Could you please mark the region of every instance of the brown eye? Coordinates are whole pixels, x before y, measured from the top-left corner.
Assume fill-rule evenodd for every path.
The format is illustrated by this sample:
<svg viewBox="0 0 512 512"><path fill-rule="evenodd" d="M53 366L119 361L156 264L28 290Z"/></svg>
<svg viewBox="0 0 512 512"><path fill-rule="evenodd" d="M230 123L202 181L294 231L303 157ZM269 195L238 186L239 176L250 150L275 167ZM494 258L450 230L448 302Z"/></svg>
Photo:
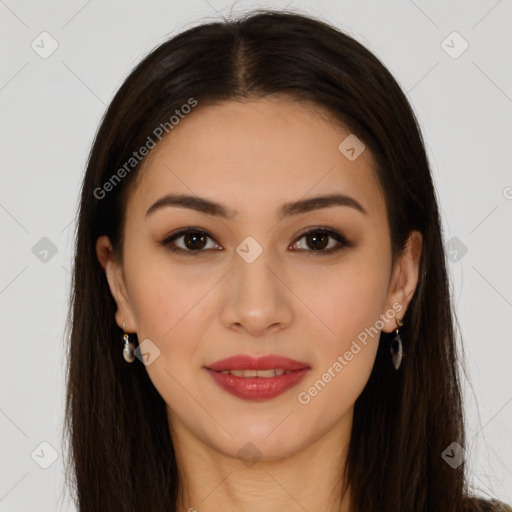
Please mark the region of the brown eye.
<svg viewBox="0 0 512 512"><path fill-rule="evenodd" d="M325 249L328 245L329 240L330 236L325 233L314 233L305 235L306 242L309 247L314 250L320 250Z"/></svg>
<svg viewBox="0 0 512 512"><path fill-rule="evenodd" d="M317 252L322 255L329 254L339 251L344 247L349 247L353 246L342 234L332 230L315 228L316 229L311 229L301 235L294 244L294 247L306 252ZM303 238L305 242L302 247L298 247L299 243Z"/></svg>
<svg viewBox="0 0 512 512"><path fill-rule="evenodd" d="M188 228L188 229L180 231L172 235L161 242L161 245L168 247L173 252L180 252L197 253L204 252L204 248L212 249L212 247L207 247L208 239L213 240L211 236L205 231L198 229ZM176 242L181 239L180 244ZM214 244L213 248L218 247Z"/></svg>
<svg viewBox="0 0 512 512"><path fill-rule="evenodd" d="M192 250L199 249L203 249L206 244L206 236L201 233L188 233L183 236L184 243L187 248Z"/></svg>
<svg viewBox="0 0 512 512"><path fill-rule="evenodd" d="M330 229L322 228L313 228L302 234L292 246L293 249L312 254L317 253L317 255L327 255L338 251L345 247L353 247L353 244L346 239L342 234ZM168 237L160 243L171 251L191 255L198 255L209 250L222 250L219 246L214 243L208 247L209 240L215 241L206 231L196 228L186 228ZM304 238L305 244L299 242Z"/></svg>

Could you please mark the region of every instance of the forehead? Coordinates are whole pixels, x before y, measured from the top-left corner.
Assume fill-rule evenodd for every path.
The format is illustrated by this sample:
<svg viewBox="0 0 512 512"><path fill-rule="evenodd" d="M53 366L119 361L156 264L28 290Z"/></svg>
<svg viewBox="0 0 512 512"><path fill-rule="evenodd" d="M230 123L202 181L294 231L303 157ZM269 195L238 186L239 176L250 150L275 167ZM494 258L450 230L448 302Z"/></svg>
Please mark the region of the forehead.
<svg viewBox="0 0 512 512"><path fill-rule="evenodd" d="M367 147L355 160L349 159L344 151L344 140L354 140L350 130L339 123L335 124L324 110L307 103L277 98L265 98L251 101L226 101L213 105L199 105L179 123L167 137L163 139L149 155L141 169L132 197L136 204L146 208L165 193L178 192L209 197L230 206L233 211L249 215L254 214L254 208L275 208L283 203L304 197L337 192L354 196L371 215L380 215L384 206L384 199L376 175L372 156Z"/></svg>

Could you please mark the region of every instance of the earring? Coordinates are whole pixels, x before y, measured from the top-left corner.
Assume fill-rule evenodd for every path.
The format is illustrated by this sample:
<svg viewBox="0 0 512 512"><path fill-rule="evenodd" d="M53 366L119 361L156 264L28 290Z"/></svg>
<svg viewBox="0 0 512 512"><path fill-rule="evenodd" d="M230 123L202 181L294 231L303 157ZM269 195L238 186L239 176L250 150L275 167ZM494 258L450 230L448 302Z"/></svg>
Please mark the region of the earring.
<svg viewBox="0 0 512 512"><path fill-rule="evenodd" d="M124 332L123 339L124 339L123 356L126 362L131 363L133 362L135 358L134 351L135 350L134 343L130 341L128 333ZM125 322L123 322L124 326L125 331L126 330L126 326Z"/></svg>
<svg viewBox="0 0 512 512"><path fill-rule="evenodd" d="M391 343L390 351L392 355L392 360L395 370L398 370L400 366L402 361L403 356L403 350L402 341L399 333L399 329L404 323L397 317L396 319L397 327L395 331L395 335Z"/></svg>

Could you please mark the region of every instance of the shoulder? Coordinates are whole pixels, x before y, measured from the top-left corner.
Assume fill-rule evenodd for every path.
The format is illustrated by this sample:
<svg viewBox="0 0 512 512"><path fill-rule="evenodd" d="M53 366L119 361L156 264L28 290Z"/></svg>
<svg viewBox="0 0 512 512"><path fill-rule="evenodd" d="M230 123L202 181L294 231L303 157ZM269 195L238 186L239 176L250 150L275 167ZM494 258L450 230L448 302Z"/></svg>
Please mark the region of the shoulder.
<svg viewBox="0 0 512 512"><path fill-rule="evenodd" d="M488 500L486 499L475 497L467 497L464 502L464 512L512 512L512 508L511 506L497 500L493 499Z"/></svg>

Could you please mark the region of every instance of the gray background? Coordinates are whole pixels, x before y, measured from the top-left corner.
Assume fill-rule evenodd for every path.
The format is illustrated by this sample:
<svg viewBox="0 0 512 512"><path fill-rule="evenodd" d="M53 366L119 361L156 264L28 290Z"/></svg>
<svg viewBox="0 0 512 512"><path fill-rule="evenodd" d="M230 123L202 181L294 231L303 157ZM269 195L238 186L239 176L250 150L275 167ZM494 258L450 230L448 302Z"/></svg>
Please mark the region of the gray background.
<svg viewBox="0 0 512 512"><path fill-rule="evenodd" d="M1 66L0 70L1 146L0 226L2 235L0 278L1 351L0 362L0 511L71 511L75 508L63 494L62 437L65 365L64 338L75 219L79 188L93 136L107 104L131 69L150 50L169 36L200 21L263 6L296 8L321 17L347 31L381 58L406 91L422 125L441 205L456 314L460 323L470 380L464 384L468 423L468 456L472 482L482 495L488 493L512 503L512 391L510 371L512 340L510 325L512 315L512 177L510 156L512 108L512 4L511 0L453 1L324 1L227 2L219 0L121 2L110 1L27 2L0 0ZM59 47L47 57L53 43Z"/></svg>

